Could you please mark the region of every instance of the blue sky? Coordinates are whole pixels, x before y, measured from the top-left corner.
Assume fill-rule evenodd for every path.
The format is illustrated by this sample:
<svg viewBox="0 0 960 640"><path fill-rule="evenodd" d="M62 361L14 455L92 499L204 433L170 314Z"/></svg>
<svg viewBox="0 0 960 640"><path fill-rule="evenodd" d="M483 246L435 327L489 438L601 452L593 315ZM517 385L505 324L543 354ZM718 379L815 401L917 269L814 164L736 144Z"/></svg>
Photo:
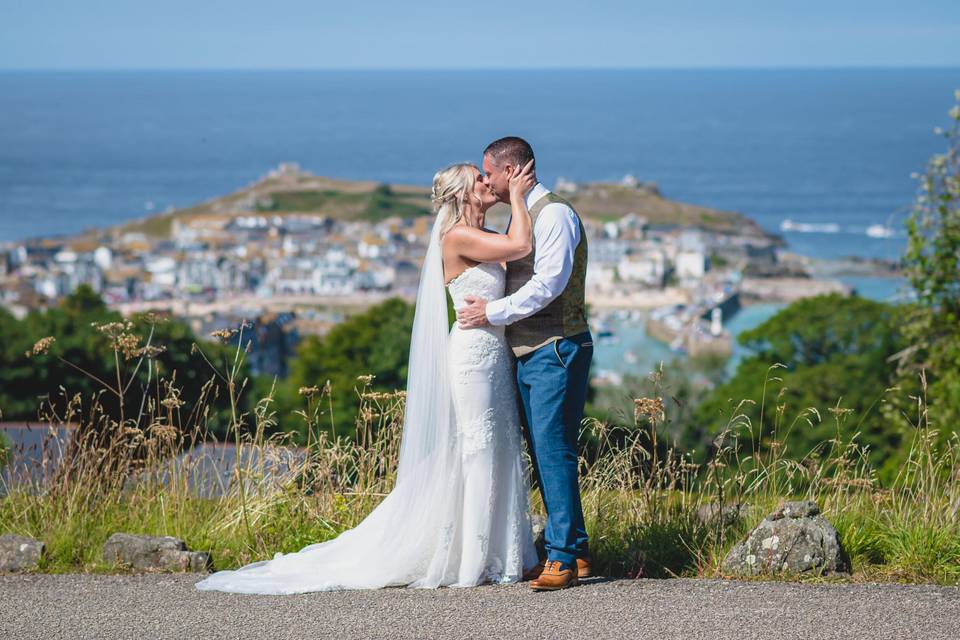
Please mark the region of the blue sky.
<svg viewBox="0 0 960 640"><path fill-rule="evenodd" d="M476 3L429 0L418 2L299 0L164 0L148 3L141 0L0 0L0 69L66 69L475 68L960 66L960 0L831 0L664 0L658 1L482 0Z"/></svg>

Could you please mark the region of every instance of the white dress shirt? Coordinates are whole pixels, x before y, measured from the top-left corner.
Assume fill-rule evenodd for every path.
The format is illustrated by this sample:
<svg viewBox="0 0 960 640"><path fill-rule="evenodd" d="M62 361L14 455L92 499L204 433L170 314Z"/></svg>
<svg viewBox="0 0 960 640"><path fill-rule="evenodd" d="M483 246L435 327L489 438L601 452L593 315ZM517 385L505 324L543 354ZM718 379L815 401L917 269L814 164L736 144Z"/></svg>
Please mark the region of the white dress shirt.
<svg viewBox="0 0 960 640"><path fill-rule="evenodd" d="M544 308L564 291L572 273L575 250L580 241L580 225L576 214L571 207L561 203L550 203L543 207L536 221L533 229L535 249L534 272L530 280L512 294L497 300L487 302L486 313L489 324L497 326L508 325L532 315ZM528 209L541 198L551 192L538 182L527 195L526 202Z"/></svg>

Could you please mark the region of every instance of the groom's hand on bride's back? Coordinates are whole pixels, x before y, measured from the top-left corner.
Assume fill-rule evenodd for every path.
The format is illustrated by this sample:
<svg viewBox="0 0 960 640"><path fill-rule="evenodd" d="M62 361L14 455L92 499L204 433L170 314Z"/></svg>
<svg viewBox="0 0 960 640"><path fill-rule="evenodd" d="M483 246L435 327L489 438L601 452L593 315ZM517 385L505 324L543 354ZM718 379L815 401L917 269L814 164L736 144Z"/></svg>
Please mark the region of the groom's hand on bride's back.
<svg viewBox="0 0 960 640"><path fill-rule="evenodd" d="M468 329L477 328L490 325L486 315L486 306L487 302L485 299L472 296L465 296L464 299L467 304L467 306L460 309L457 313L457 317L458 325L463 329Z"/></svg>

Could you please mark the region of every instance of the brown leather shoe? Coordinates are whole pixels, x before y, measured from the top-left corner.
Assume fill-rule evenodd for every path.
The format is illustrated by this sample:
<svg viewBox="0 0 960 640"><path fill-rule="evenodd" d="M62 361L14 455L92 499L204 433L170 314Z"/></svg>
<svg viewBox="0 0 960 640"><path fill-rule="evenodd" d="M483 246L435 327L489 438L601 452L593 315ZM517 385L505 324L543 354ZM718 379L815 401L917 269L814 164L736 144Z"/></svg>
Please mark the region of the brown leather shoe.
<svg viewBox="0 0 960 640"><path fill-rule="evenodd" d="M530 582L531 589L535 591L553 591L575 586L578 584L578 575L576 565L569 569L561 569L562 564L558 561L547 561L542 572L539 577Z"/></svg>
<svg viewBox="0 0 960 640"><path fill-rule="evenodd" d="M524 581L529 581L537 579L541 575L543 571L545 566L545 562L540 562L532 568L524 573L522 579Z"/></svg>
<svg viewBox="0 0 960 640"><path fill-rule="evenodd" d="M591 578L591 567L589 558L577 558L578 579L587 578ZM537 579L543 573L545 562L541 562L523 574L522 581L529 581Z"/></svg>
<svg viewBox="0 0 960 640"><path fill-rule="evenodd" d="M590 561L589 557L585 558L577 558L578 579L589 578L591 577L591 568Z"/></svg>

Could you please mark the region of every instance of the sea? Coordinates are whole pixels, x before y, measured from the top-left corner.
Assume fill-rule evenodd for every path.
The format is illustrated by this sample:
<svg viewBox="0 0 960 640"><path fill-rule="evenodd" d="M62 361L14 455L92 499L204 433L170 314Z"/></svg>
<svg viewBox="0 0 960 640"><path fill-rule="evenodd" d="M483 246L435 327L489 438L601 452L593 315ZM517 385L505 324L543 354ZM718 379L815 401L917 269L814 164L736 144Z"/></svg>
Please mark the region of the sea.
<svg viewBox="0 0 960 640"><path fill-rule="evenodd" d="M104 226L214 197L250 183L281 162L293 162L320 175L427 185L438 168L462 160L480 161L482 148L491 140L509 133L526 137L536 149L539 173L549 187L561 176L575 181L618 180L628 174L656 184L667 197L749 215L770 231L781 233L796 252L818 256L898 257L904 245L902 225L917 187L912 177L944 143L932 130L947 123L954 90L960 86L960 69L823 70L313 71L0 72L0 242ZM891 229L891 238L866 235L872 224Z"/></svg>
<svg viewBox="0 0 960 640"><path fill-rule="evenodd" d="M479 161L486 143L503 135L523 135L536 149L539 175L549 187L561 177L576 181L619 180L629 174L644 182L655 182L665 197L745 214L784 238L794 252L817 257L898 258L906 245L903 225L918 185L911 174L922 171L928 158L945 147L933 128L947 126L954 90L960 87L960 68L929 69L364 71L218 71L0 72L0 243L106 226L206 200L247 185L281 163L294 162L317 175L427 185L436 170L454 161ZM663 355L627 321L623 339L647 340L636 348L650 357ZM865 282L878 300L891 296L896 283ZM611 344L609 359L619 363L625 346ZM650 370L642 357L633 369Z"/></svg>

